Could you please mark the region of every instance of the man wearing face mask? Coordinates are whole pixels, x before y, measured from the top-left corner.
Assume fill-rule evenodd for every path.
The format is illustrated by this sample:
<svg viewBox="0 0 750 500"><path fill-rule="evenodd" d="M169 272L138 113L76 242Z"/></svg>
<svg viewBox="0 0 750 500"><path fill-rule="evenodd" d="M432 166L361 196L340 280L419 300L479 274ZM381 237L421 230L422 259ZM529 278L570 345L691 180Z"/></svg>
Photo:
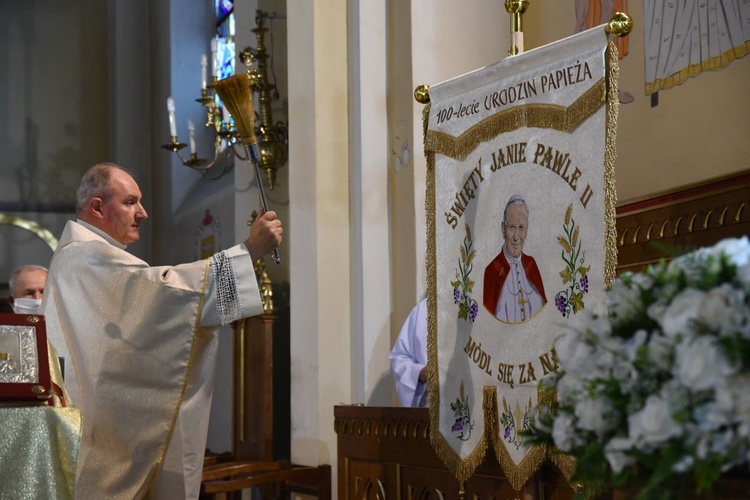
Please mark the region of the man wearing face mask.
<svg viewBox="0 0 750 500"><path fill-rule="evenodd" d="M11 274L9 282L9 286L11 294L8 299L16 314L41 314L41 307L43 294L48 274L48 270L42 266L32 265L27 265L16 268Z"/></svg>

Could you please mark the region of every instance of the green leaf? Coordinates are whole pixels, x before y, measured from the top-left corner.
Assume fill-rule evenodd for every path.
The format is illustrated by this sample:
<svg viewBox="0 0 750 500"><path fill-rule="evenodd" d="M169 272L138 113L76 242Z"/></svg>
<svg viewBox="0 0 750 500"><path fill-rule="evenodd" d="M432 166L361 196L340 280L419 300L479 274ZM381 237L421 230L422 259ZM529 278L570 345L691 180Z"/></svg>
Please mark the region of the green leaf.
<svg viewBox="0 0 750 500"><path fill-rule="evenodd" d="M573 308L573 312L576 313L583 309L584 309L583 293L573 293L570 302Z"/></svg>
<svg viewBox="0 0 750 500"><path fill-rule="evenodd" d="M572 281L572 274L570 268L565 268L564 270L559 273L563 281L563 284L567 284L567 283Z"/></svg>

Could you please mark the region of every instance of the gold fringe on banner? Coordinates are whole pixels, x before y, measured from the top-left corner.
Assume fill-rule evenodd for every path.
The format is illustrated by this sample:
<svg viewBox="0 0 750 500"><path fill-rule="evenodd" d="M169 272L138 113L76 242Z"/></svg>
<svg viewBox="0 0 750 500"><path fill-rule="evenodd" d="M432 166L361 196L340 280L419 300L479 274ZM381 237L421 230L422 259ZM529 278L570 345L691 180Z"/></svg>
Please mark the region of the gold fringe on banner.
<svg viewBox="0 0 750 500"><path fill-rule="evenodd" d="M605 240L606 250L604 274L605 287L610 288L616 276L617 256L616 208L617 198L615 183L616 139L619 108L618 87L619 70L618 51L614 42L610 41L605 52L606 78L608 83L607 92L606 115L606 129L604 167L605 213Z"/></svg>
<svg viewBox="0 0 750 500"><path fill-rule="evenodd" d="M428 332L427 340L428 362L427 387L430 402L429 406L431 423L430 428L431 436L437 433L439 428L439 422L438 411L440 398L439 389L439 375L437 371L438 362L437 333L437 306L436 301L437 295L435 225L435 174L434 153L425 152L427 164L426 173L426 195L425 200L426 222L426 253ZM430 103L423 108L423 134L426 133L429 117Z"/></svg>
<svg viewBox="0 0 750 500"><path fill-rule="evenodd" d="M575 472L576 465L572 457L571 457L555 447L545 447L545 452L547 457L560 471L568 482L570 482ZM557 393L555 389L540 386L537 395L539 406L553 407L557 400Z"/></svg>
<svg viewBox="0 0 750 500"><path fill-rule="evenodd" d="M434 158L435 154L425 149L425 155L427 162L425 207L427 216L426 224L427 240L426 244L427 262L427 282L428 336L427 340L428 360L428 378L427 383L430 402L429 406L430 414L430 436L431 444L436 453L454 477L461 483L469 479L479 465L483 462L488 445L487 428L472 452L464 461L453 449L440 432L440 395L439 386L437 332L437 307L436 303L437 291L436 268L435 213L435 183L436 179ZM428 103L423 110L423 131L426 135L428 126L430 106Z"/></svg>
<svg viewBox="0 0 750 500"><path fill-rule="evenodd" d="M495 394L494 411L493 419L495 427L493 435L493 446L499 463L514 490L519 491L536 472L546 460L551 461L561 472L568 481L572 478L575 468L575 463L571 457L554 448L550 449L545 445L537 445L532 448L518 465L513 461L504 444L497 426L497 403ZM537 394L537 405L551 406L556 399L556 392L539 386ZM485 387L485 405L487 400L489 387Z"/></svg>
<svg viewBox="0 0 750 500"><path fill-rule="evenodd" d="M606 82L603 77L568 107L550 104L526 104L494 114L469 128L457 138L441 132L429 130L425 131L425 152L430 151L455 159L467 157L480 143L488 141L502 133L511 131L521 127L530 127L554 129L566 132L573 129L606 102L607 92Z"/></svg>
<svg viewBox="0 0 750 500"><path fill-rule="evenodd" d="M614 279L617 255L615 217L616 196L614 170L616 155L616 131L619 105L617 80L619 73L617 49L610 41L605 57L607 62L606 75L568 107L529 104L499 113L473 126L457 138L429 129L430 103L423 108L423 127L424 149L427 164L425 209L427 237L426 246L428 329L428 389L430 396L430 438L433 449L454 477L461 483L469 479L484 460L489 443L493 445L498 460L511 486L518 492L546 460L551 461L569 482L575 471L575 463L571 457L557 450L542 446L535 446L517 466L511 458L500 437L496 386L486 386L483 390L483 405L484 432L471 454L462 460L440 432L440 388L438 372L436 246L435 194L436 188L435 154L439 153L452 158L463 158L480 144L501 134L524 126L570 131L606 103L606 130L604 168L606 243L605 284L608 288ZM540 388L537 395L538 404L552 404L556 397L554 391Z"/></svg>
<svg viewBox="0 0 750 500"><path fill-rule="evenodd" d="M668 77L645 83L645 94L650 95L661 90L667 90L683 83L692 77L696 77L703 72L722 69L730 64L735 60L746 56L750 51L750 41L745 41L744 44L733 47L723 53L694 64L689 65Z"/></svg>

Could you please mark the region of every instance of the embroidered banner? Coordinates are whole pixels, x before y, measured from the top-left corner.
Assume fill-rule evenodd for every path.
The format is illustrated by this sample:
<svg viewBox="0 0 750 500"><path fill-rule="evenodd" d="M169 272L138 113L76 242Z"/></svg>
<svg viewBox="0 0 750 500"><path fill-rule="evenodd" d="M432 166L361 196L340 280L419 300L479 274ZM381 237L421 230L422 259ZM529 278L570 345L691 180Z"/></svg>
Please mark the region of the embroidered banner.
<svg viewBox="0 0 750 500"><path fill-rule="evenodd" d="M717 70L727 66L735 60L743 57L750 52L750 3L746 0L712 0L675 2L662 0L644 0L645 91L647 95L682 84L689 78L710 70Z"/></svg>
<svg viewBox="0 0 750 500"><path fill-rule="evenodd" d="M527 428L541 396L538 382L559 368L553 345L562 325L584 309L603 310L603 292L614 276L616 262L614 165L617 110L617 53L601 26L431 87L431 103L425 110L425 152L428 164L427 179L428 283L431 438L434 448L459 481L465 481L483 460L488 447L492 447L511 484L519 490L546 458L546 450L525 445L520 432ZM572 473L570 461L558 455L555 459L564 472Z"/></svg>

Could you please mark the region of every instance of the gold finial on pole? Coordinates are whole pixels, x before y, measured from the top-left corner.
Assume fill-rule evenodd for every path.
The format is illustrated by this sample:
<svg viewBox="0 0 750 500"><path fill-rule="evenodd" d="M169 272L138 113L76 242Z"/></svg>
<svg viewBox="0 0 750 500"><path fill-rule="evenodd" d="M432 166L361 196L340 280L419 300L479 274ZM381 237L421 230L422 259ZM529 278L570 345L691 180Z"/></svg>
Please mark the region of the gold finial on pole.
<svg viewBox="0 0 750 500"><path fill-rule="evenodd" d="M523 40L522 17L528 6L528 0L505 0L505 8L511 17L511 46L508 52L508 56L514 56L524 52Z"/></svg>
<svg viewBox="0 0 750 500"><path fill-rule="evenodd" d="M429 85L425 84L420 84L415 88L414 93L415 100L421 104L426 104L430 102L429 89Z"/></svg>
<svg viewBox="0 0 750 500"><path fill-rule="evenodd" d="M612 17L605 27L605 32L619 37L623 37L627 35L632 31L633 25L633 19L626 13L620 12L616 12Z"/></svg>

